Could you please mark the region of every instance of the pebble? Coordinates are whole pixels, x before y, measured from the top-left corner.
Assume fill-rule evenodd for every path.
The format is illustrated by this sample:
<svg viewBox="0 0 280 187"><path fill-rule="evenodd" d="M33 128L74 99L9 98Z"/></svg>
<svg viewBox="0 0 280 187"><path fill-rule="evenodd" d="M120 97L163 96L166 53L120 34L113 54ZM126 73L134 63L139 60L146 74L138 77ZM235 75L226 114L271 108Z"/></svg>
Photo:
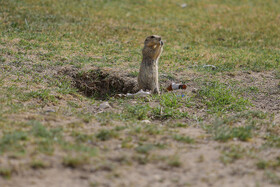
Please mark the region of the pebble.
<svg viewBox="0 0 280 187"><path fill-rule="evenodd" d="M204 65L203 68L209 68L209 67L213 69L211 70L215 70L216 68L216 66L212 65Z"/></svg>
<svg viewBox="0 0 280 187"><path fill-rule="evenodd" d="M192 91L192 93L197 93L198 89L197 91L197 88L193 88Z"/></svg>
<svg viewBox="0 0 280 187"><path fill-rule="evenodd" d="M45 113L52 113L56 112L54 109L50 108L49 108L45 110Z"/></svg>
<svg viewBox="0 0 280 187"><path fill-rule="evenodd" d="M143 120L140 122L148 124L149 123L151 123L151 121L147 120Z"/></svg>
<svg viewBox="0 0 280 187"><path fill-rule="evenodd" d="M182 9L183 8L187 7L187 4L185 3L183 4L181 4Z"/></svg>
<svg viewBox="0 0 280 187"><path fill-rule="evenodd" d="M99 107L100 109L104 109L111 108L110 104L108 102L105 102L101 103Z"/></svg>

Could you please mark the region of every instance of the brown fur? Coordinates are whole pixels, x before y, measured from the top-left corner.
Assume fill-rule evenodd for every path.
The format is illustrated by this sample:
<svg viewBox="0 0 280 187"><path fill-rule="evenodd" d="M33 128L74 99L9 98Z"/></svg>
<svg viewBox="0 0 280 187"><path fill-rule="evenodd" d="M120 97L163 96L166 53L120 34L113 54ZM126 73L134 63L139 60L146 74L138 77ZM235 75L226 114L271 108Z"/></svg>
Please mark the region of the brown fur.
<svg viewBox="0 0 280 187"><path fill-rule="evenodd" d="M138 83L139 89L148 90L149 90L153 93L159 94L158 71L158 60L160 56L163 49L163 43L160 36L154 35L152 36L147 37L144 43L144 47L142 51L143 58L141 64L139 73L138 78Z"/></svg>

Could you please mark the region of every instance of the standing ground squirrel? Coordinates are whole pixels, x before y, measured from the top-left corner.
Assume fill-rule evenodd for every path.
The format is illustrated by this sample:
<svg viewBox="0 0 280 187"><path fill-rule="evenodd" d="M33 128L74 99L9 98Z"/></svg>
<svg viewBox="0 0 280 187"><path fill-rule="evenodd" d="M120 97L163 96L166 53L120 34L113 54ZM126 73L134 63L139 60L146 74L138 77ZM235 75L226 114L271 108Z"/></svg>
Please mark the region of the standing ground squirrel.
<svg viewBox="0 0 280 187"><path fill-rule="evenodd" d="M139 73L138 78L138 83L139 89L148 90L149 90L153 93L159 94L158 71L158 60L160 56L163 49L163 43L160 36L154 35L147 37L144 43L144 47L142 51L143 58L141 64Z"/></svg>

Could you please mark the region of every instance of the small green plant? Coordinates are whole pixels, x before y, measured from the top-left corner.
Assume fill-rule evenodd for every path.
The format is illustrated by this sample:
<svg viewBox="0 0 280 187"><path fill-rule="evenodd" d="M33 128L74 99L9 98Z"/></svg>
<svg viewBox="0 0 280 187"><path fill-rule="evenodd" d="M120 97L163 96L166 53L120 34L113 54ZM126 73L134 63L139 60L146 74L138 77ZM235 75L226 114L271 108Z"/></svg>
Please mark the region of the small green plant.
<svg viewBox="0 0 280 187"><path fill-rule="evenodd" d="M74 137L76 142L80 143L92 141L93 137L93 135L84 134L79 132L73 131L71 135Z"/></svg>
<svg viewBox="0 0 280 187"><path fill-rule="evenodd" d="M9 168L0 167L0 176L1 176L6 179L9 179L10 178L12 174L12 170Z"/></svg>
<svg viewBox="0 0 280 187"><path fill-rule="evenodd" d="M19 131L15 131L10 133L4 134L0 140L0 154L4 152L5 151L13 151L20 152L24 153L26 151L21 143L22 141L26 141L28 138L28 136L26 132Z"/></svg>
<svg viewBox="0 0 280 187"><path fill-rule="evenodd" d="M214 133L213 134L214 139L223 142L225 142L234 138L236 138L242 141L248 141L252 136L252 132L253 126L249 125L242 127L244 126L238 127L233 127L223 122L225 121L222 120L216 120L213 126L209 126L208 128L208 132Z"/></svg>
<svg viewBox="0 0 280 187"><path fill-rule="evenodd" d="M175 136L174 134L173 139L180 142L187 143L191 144L195 142L195 140L188 136L176 135Z"/></svg>
<svg viewBox="0 0 280 187"><path fill-rule="evenodd" d="M269 135L266 137L266 141L265 145L267 145L271 147L273 147L280 148L280 137L276 135Z"/></svg>
<svg viewBox="0 0 280 187"><path fill-rule="evenodd" d="M143 120L148 118L148 114L150 110L150 108L148 104L144 105L134 105L136 106L131 105L127 106L126 111L128 112L128 116L126 117L131 118L135 118L139 120Z"/></svg>
<svg viewBox="0 0 280 187"><path fill-rule="evenodd" d="M77 168L89 163L89 158L85 156L76 156L78 157L66 156L68 157L64 157L63 160L63 165L67 167L73 168Z"/></svg>
<svg viewBox="0 0 280 187"><path fill-rule="evenodd" d="M25 94L25 100L23 101L29 100L31 98L35 98L39 99L45 103L52 102L56 102L57 100L55 96L50 93L50 90L39 90L37 91L33 91L26 93Z"/></svg>
<svg viewBox="0 0 280 187"><path fill-rule="evenodd" d="M32 128L30 132L31 133L36 137L47 138L52 138L57 137L58 139L61 135L61 133L62 129L60 128L52 128L49 130L43 125L38 121L30 121L29 124L32 125Z"/></svg>
<svg viewBox="0 0 280 187"><path fill-rule="evenodd" d="M222 155L220 157L221 161L225 164L232 163L241 158L246 154L246 150L243 148L237 145L238 146L232 145L231 146L224 148L223 152L222 150Z"/></svg>
<svg viewBox="0 0 280 187"><path fill-rule="evenodd" d="M268 169L266 168L275 169L280 168L280 157L275 158L277 159L267 160L259 160L256 165L257 165L257 168L260 169Z"/></svg>
<svg viewBox="0 0 280 187"><path fill-rule="evenodd" d="M168 94L164 94L160 96L160 102L161 106L172 108L177 108L183 105L182 104L181 102L183 100L177 96L175 95L177 94L170 93L166 93Z"/></svg>
<svg viewBox="0 0 280 187"><path fill-rule="evenodd" d="M266 161L262 160L261 160L259 161L258 161L256 165L258 169L266 169L268 167L268 163Z"/></svg>
<svg viewBox="0 0 280 187"><path fill-rule="evenodd" d="M77 104L77 103L70 101L68 101L67 104L72 107L75 108L80 108L82 107Z"/></svg>
<svg viewBox="0 0 280 187"><path fill-rule="evenodd" d="M102 141L105 141L110 139L113 138L117 137L118 135L115 131L111 130L107 130L103 129L96 134L96 138Z"/></svg>
<svg viewBox="0 0 280 187"><path fill-rule="evenodd" d="M225 84L224 84L214 81L210 82L206 82L199 91L198 93L198 97L201 98L202 102L207 106L210 113L220 112L235 111L241 111L247 109L247 107L251 104L248 99L242 98L239 93L235 91Z"/></svg>
<svg viewBox="0 0 280 187"><path fill-rule="evenodd" d="M189 116L187 112L181 112L180 110L171 108L169 107L164 107L158 106L160 107L153 108L152 111L152 117L156 119L159 119L164 120L169 118L173 118L174 119L187 117Z"/></svg>
<svg viewBox="0 0 280 187"><path fill-rule="evenodd" d="M144 127L143 132L146 134L152 135L156 135L161 133L161 130L155 125L147 125L145 126Z"/></svg>
<svg viewBox="0 0 280 187"><path fill-rule="evenodd" d="M44 161L40 160L34 160L30 163L30 167L34 169L43 169L48 167L48 166Z"/></svg>
<svg viewBox="0 0 280 187"><path fill-rule="evenodd" d="M233 128L224 126L217 129L216 129L214 137L215 140L223 141L224 142L234 138L237 138L242 141L246 141L250 139L252 136L252 131L251 133L252 128L251 126L239 127L235 127Z"/></svg>
<svg viewBox="0 0 280 187"><path fill-rule="evenodd" d="M168 165L171 167L180 167L182 164L178 155L174 155L170 157L168 161Z"/></svg>
<svg viewBox="0 0 280 187"><path fill-rule="evenodd" d="M268 170L266 172L265 170L264 176L265 174L265 178L269 180L272 184L280 185L280 181L279 174L278 174L275 172Z"/></svg>
<svg viewBox="0 0 280 187"><path fill-rule="evenodd" d="M116 126L114 129L117 131L121 131L128 128L127 126Z"/></svg>
<svg viewBox="0 0 280 187"><path fill-rule="evenodd" d="M160 96L156 97L155 98L159 99L160 105L151 109L151 118L164 120L169 118L173 118L174 119L188 117L188 113L187 112L180 109L184 104L187 105L189 104L189 99L187 98L183 98L173 93L165 93Z"/></svg>
<svg viewBox="0 0 280 187"><path fill-rule="evenodd" d="M135 148L135 150L139 153L143 154L147 154L156 147L152 144L143 144L145 145L141 145Z"/></svg>
<svg viewBox="0 0 280 187"><path fill-rule="evenodd" d="M188 124L182 123L172 123L168 124L168 127L173 128L184 128L188 126Z"/></svg>
<svg viewBox="0 0 280 187"><path fill-rule="evenodd" d="M50 138L52 135L53 134L49 131L48 131L46 127L41 124L41 123L37 121L32 121L34 122L31 122L33 126L31 132L32 130L32 134L36 137L46 138Z"/></svg>

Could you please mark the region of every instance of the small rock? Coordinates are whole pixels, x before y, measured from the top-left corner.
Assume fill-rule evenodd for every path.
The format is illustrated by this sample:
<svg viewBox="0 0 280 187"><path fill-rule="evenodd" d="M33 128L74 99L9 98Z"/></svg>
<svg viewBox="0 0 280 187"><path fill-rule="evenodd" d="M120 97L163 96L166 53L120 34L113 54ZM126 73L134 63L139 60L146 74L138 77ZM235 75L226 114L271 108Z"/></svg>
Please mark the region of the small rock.
<svg viewBox="0 0 280 187"><path fill-rule="evenodd" d="M151 94L151 92L146 92L141 89L141 90L134 94L128 93L125 95L128 97L134 98L135 97L145 97Z"/></svg>
<svg viewBox="0 0 280 187"><path fill-rule="evenodd" d="M159 175L154 175L154 179L158 181L162 180L161 179L161 176Z"/></svg>
<svg viewBox="0 0 280 187"><path fill-rule="evenodd" d="M149 98L145 98L144 101L146 102L150 102L152 100Z"/></svg>
<svg viewBox="0 0 280 187"><path fill-rule="evenodd" d="M212 65L204 65L203 68L209 68L209 67L213 70L217 69L216 68L216 66Z"/></svg>
<svg viewBox="0 0 280 187"><path fill-rule="evenodd" d="M99 107L100 109L104 109L111 108L111 107L108 102L105 102L101 103Z"/></svg>
<svg viewBox="0 0 280 187"><path fill-rule="evenodd" d="M183 8L187 7L187 4L185 3L183 4L181 4L182 9Z"/></svg>
<svg viewBox="0 0 280 187"><path fill-rule="evenodd" d="M193 88L192 91L192 93L197 93L198 89L197 88Z"/></svg>
<svg viewBox="0 0 280 187"><path fill-rule="evenodd" d="M52 113L57 112L55 110L51 108L47 108L45 111L45 113Z"/></svg>
<svg viewBox="0 0 280 187"><path fill-rule="evenodd" d="M148 124L152 122L148 120L143 120L140 122Z"/></svg>

